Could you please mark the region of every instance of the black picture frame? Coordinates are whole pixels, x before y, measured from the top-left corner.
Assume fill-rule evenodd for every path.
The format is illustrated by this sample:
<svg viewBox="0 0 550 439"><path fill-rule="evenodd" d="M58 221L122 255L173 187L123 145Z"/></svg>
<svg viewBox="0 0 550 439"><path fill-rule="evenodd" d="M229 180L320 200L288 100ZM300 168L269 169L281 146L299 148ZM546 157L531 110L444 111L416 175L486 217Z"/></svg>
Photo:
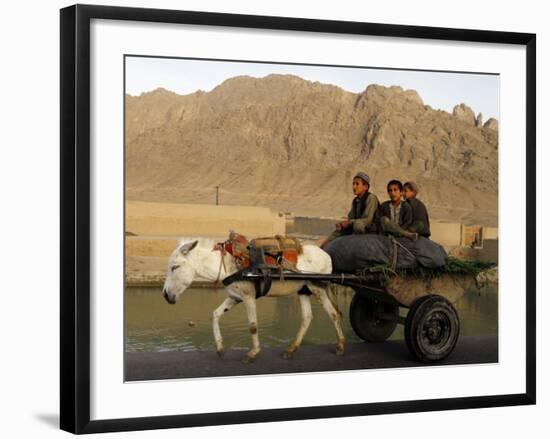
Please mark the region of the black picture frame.
<svg viewBox="0 0 550 439"><path fill-rule="evenodd" d="M536 398L536 276L535 179L536 109L536 38L535 34L320 20L183 11L79 5L60 10L60 65L61 197L60 248L61 252L60 325L60 428L73 433L91 433L292 420L461 409L535 404ZM349 34L453 41L498 43L524 46L526 50L526 157L527 161L526 222L526 358L525 393L488 396L307 407L216 413L187 414L120 419L90 420L90 174L90 23L92 19L122 20L279 30L290 30L315 33Z"/></svg>

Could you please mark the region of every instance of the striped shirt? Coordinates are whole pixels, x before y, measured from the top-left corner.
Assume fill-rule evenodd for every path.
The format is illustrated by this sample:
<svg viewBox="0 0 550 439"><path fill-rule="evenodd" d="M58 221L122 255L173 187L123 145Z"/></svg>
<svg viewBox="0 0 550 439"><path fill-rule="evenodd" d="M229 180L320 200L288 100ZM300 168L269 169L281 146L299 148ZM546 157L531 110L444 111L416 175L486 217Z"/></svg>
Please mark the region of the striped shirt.
<svg viewBox="0 0 550 439"><path fill-rule="evenodd" d="M400 214L402 202L401 202L396 206L394 208L394 204L390 204L390 218L391 222L392 222L399 225Z"/></svg>

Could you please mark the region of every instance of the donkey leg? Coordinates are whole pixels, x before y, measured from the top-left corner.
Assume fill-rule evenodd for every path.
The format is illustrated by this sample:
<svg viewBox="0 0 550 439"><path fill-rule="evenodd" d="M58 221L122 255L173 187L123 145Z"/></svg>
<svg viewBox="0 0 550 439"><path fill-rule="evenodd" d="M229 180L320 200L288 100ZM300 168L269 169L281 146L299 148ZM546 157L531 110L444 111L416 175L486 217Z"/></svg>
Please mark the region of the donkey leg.
<svg viewBox="0 0 550 439"><path fill-rule="evenodd" d="M236 300L230 297L227 297L218 308L213 311L212 322L214 337L216 345L216 350L219 356L222 357L224 352L223 341L220 329L219 322L220 319L223 314L228 311L235 305L238 303Z"/></svg>
<svg viewBox="0 0 550 439"><path fill-rule="evenodd" d="M307 285L311 290L319 299L323 307L329 316L333 323L335 327L337 336L337 342L336 355L343 355L344 353L345 339L342 328L341 323L341 315L338 309L333 304L328 295L325 289L315 286Z"/></svg>
<svg viewBox="0 0 550 439"><path fill-rule="evenodd" d="M258 333L258 327L256 307L256 298L252 296L243 296L243 301L246 308L250 334L252 339L252 346L250 350L246 355L242 361L249 362L254 361L257 355L260 351L260 345Z"/></svg>
<svg viewBox="0 0 550 439"><path fill-rule="evenodd" d="M312 313L310 297L307 295L300 294L299 296L300 304L301 308L302 318L301 324L294 341L291 344L282 354L283 358L288 359L292 359L294 354L301 344L304 337L309 327L312 320Z"/></svg>

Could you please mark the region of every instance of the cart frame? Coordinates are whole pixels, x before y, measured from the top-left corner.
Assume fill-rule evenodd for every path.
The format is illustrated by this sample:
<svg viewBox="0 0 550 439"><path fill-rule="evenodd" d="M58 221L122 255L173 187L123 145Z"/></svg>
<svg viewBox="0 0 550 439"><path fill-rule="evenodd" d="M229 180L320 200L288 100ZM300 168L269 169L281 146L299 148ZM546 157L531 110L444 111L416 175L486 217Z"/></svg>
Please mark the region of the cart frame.
<svg viewBox="0 0 550 439"><path fill-rule="evenodd" d="M438 362L450 355L458 341L460 330L460 323L458 314L451 302L442 295L427 293L417 298L409 305L400 302L386 288L381 280L367 281L356 274L344 273L329 274L289 272L265 268L241 270L223 280L225 286L240 281L248 281L256 283L260 298L268 291L272 281L307 281L325 284L331 283L351 287L355 292L350 308L350 320L353 330L359 337L368 342L381 342L390 337L398 323L405 326L405 340L409 351L416 360L426 363ZM399 307L408 309L406 317L399 315Z"/></svg>

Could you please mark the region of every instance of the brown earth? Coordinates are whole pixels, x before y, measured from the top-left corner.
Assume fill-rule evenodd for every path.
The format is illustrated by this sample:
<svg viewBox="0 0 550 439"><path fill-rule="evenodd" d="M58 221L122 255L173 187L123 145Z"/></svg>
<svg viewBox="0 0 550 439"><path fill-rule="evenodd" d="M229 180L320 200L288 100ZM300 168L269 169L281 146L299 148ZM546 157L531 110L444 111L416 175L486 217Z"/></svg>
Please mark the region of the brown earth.
<svg viewBox="0 0 550 439"><path fill-rule="evenodd" d="M126 96L126 194L128 200L207 204L215 203L215 187L219 186L220 204L262 206L298 215L339 217L347 213L351 199L351 179L357 170L365 170L372 178L372 191L385 200L385 185L389 179L414 180L421 186L420 197L427 205L434 219L491 226L497 226L498 173L498 122L482 125L480 116L476 119L472 110L463 105L455 107L454 115L425 106L416 91L371 85L361 94L350 93L334 86L308 81L289 75L271 75L264 78L236 77L226 81L208 93L201 91L183 96L161 89L138 96Z"/></svg>

